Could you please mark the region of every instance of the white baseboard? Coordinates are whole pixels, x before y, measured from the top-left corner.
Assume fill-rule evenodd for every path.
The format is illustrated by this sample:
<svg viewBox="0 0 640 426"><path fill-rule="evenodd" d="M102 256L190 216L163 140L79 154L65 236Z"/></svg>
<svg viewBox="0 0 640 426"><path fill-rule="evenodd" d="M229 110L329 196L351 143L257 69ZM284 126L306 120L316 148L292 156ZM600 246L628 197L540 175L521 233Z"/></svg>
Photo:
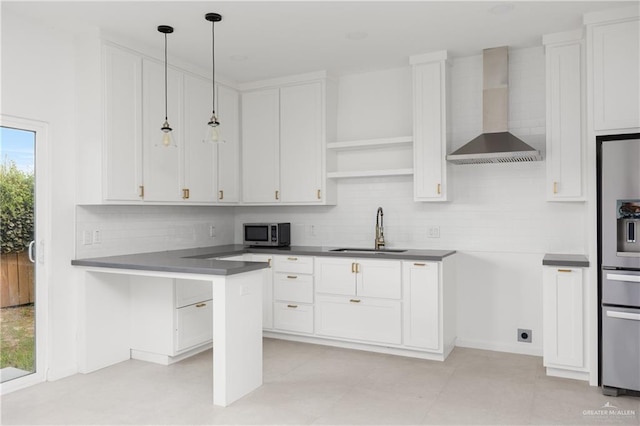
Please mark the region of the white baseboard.
<svg viewBox="0 0 640 426"><path fill-rule="evenodd" d="M134 359L164 365L170 365L176 362L180 361L204 351L211 349L214 344L210 343L184 352L178 355L172 356L136 350L131 350L131 359Z"/></svg>
<svg viewBox="0 0 640 426"><path fill-rule="evenodd" d="M590 376L589 372L581 371L577 371L561 369L551 367L547 367L546 372L547 376L551 376L556 377L572 379L585 381L589 381Z"/></svg>
<svg viewBox="0 0 640 426"><path fill-rule="evenodd" d="M456 346L461 347L486 350L519 354L537 356L542 356L543 354L542 348L537 346L529 346L532 344L525 343L515 344L491 342L487 341L462 339L459 336L456 341Z"/></svg>

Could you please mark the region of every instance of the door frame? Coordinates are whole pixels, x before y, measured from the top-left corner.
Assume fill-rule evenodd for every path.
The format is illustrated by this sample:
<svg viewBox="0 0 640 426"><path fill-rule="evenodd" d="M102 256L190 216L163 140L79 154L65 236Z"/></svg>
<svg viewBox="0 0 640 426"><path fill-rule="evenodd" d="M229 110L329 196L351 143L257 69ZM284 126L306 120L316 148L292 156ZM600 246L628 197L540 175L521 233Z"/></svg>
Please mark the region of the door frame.
<svg viewBox="0 0 640 426"><path fill-rule="evenodd" d="M4 394L42 382L47 379L48 365L49 319L49 278L51 274L51 234L52 230L51 221L51 166L49 124L45 122L7 115L0 113L0 126L25 130L35 132L35 192L34 196L35 230L34 237L36 252L35 284L34 282L35 301L35 372L31 374L0 384L0 394Z"/></svg>

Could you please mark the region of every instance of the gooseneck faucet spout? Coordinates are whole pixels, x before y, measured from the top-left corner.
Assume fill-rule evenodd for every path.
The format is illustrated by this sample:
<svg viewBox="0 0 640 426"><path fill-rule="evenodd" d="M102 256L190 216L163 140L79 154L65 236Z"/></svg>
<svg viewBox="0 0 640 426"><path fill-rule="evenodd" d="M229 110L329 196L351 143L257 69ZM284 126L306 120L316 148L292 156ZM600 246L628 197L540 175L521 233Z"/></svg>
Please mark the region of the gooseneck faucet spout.
<svg viewBox="0 0 640 426"><path fill-rule="evenodd" d="M382 207L378 207L376 216L375 239L375 245L374 243L375 250L379 250L385 246L384 234L383 223L383 211Z"/></svg>

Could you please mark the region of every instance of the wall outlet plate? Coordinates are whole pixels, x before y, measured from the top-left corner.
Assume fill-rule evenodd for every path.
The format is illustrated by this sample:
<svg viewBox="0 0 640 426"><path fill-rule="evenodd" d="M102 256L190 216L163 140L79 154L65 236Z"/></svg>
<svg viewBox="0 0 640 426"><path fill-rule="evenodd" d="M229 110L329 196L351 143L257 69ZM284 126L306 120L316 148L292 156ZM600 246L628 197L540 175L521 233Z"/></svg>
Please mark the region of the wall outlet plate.
<svg viewBox="0 0 640 426"><path fill-rule="evenodd" d="M518 329L518 342L532 343L532 330L528 329Z"/></svg>
<svg viewBox="0 0 640 426"><path fill-rule="evenodd" d="M430 226L428 229L428 235L427 233L428 238L440 238L440 230L439 226Z"/></svg>

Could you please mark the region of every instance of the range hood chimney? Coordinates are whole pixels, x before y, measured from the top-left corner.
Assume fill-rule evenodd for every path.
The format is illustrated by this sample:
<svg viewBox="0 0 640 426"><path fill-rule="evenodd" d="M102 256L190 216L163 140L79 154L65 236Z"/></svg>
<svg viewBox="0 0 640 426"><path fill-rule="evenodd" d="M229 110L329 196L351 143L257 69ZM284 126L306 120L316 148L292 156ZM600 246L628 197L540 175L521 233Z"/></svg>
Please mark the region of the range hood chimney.
<svg viewBox="0 0 640 426"><path fill-rule="evenodd" d="M512 134L508 132L508 46L483 50L483 133L446 157L449 162L456 164L501 163L538 161L542 159L539 151L533 148Z"/></svg>

